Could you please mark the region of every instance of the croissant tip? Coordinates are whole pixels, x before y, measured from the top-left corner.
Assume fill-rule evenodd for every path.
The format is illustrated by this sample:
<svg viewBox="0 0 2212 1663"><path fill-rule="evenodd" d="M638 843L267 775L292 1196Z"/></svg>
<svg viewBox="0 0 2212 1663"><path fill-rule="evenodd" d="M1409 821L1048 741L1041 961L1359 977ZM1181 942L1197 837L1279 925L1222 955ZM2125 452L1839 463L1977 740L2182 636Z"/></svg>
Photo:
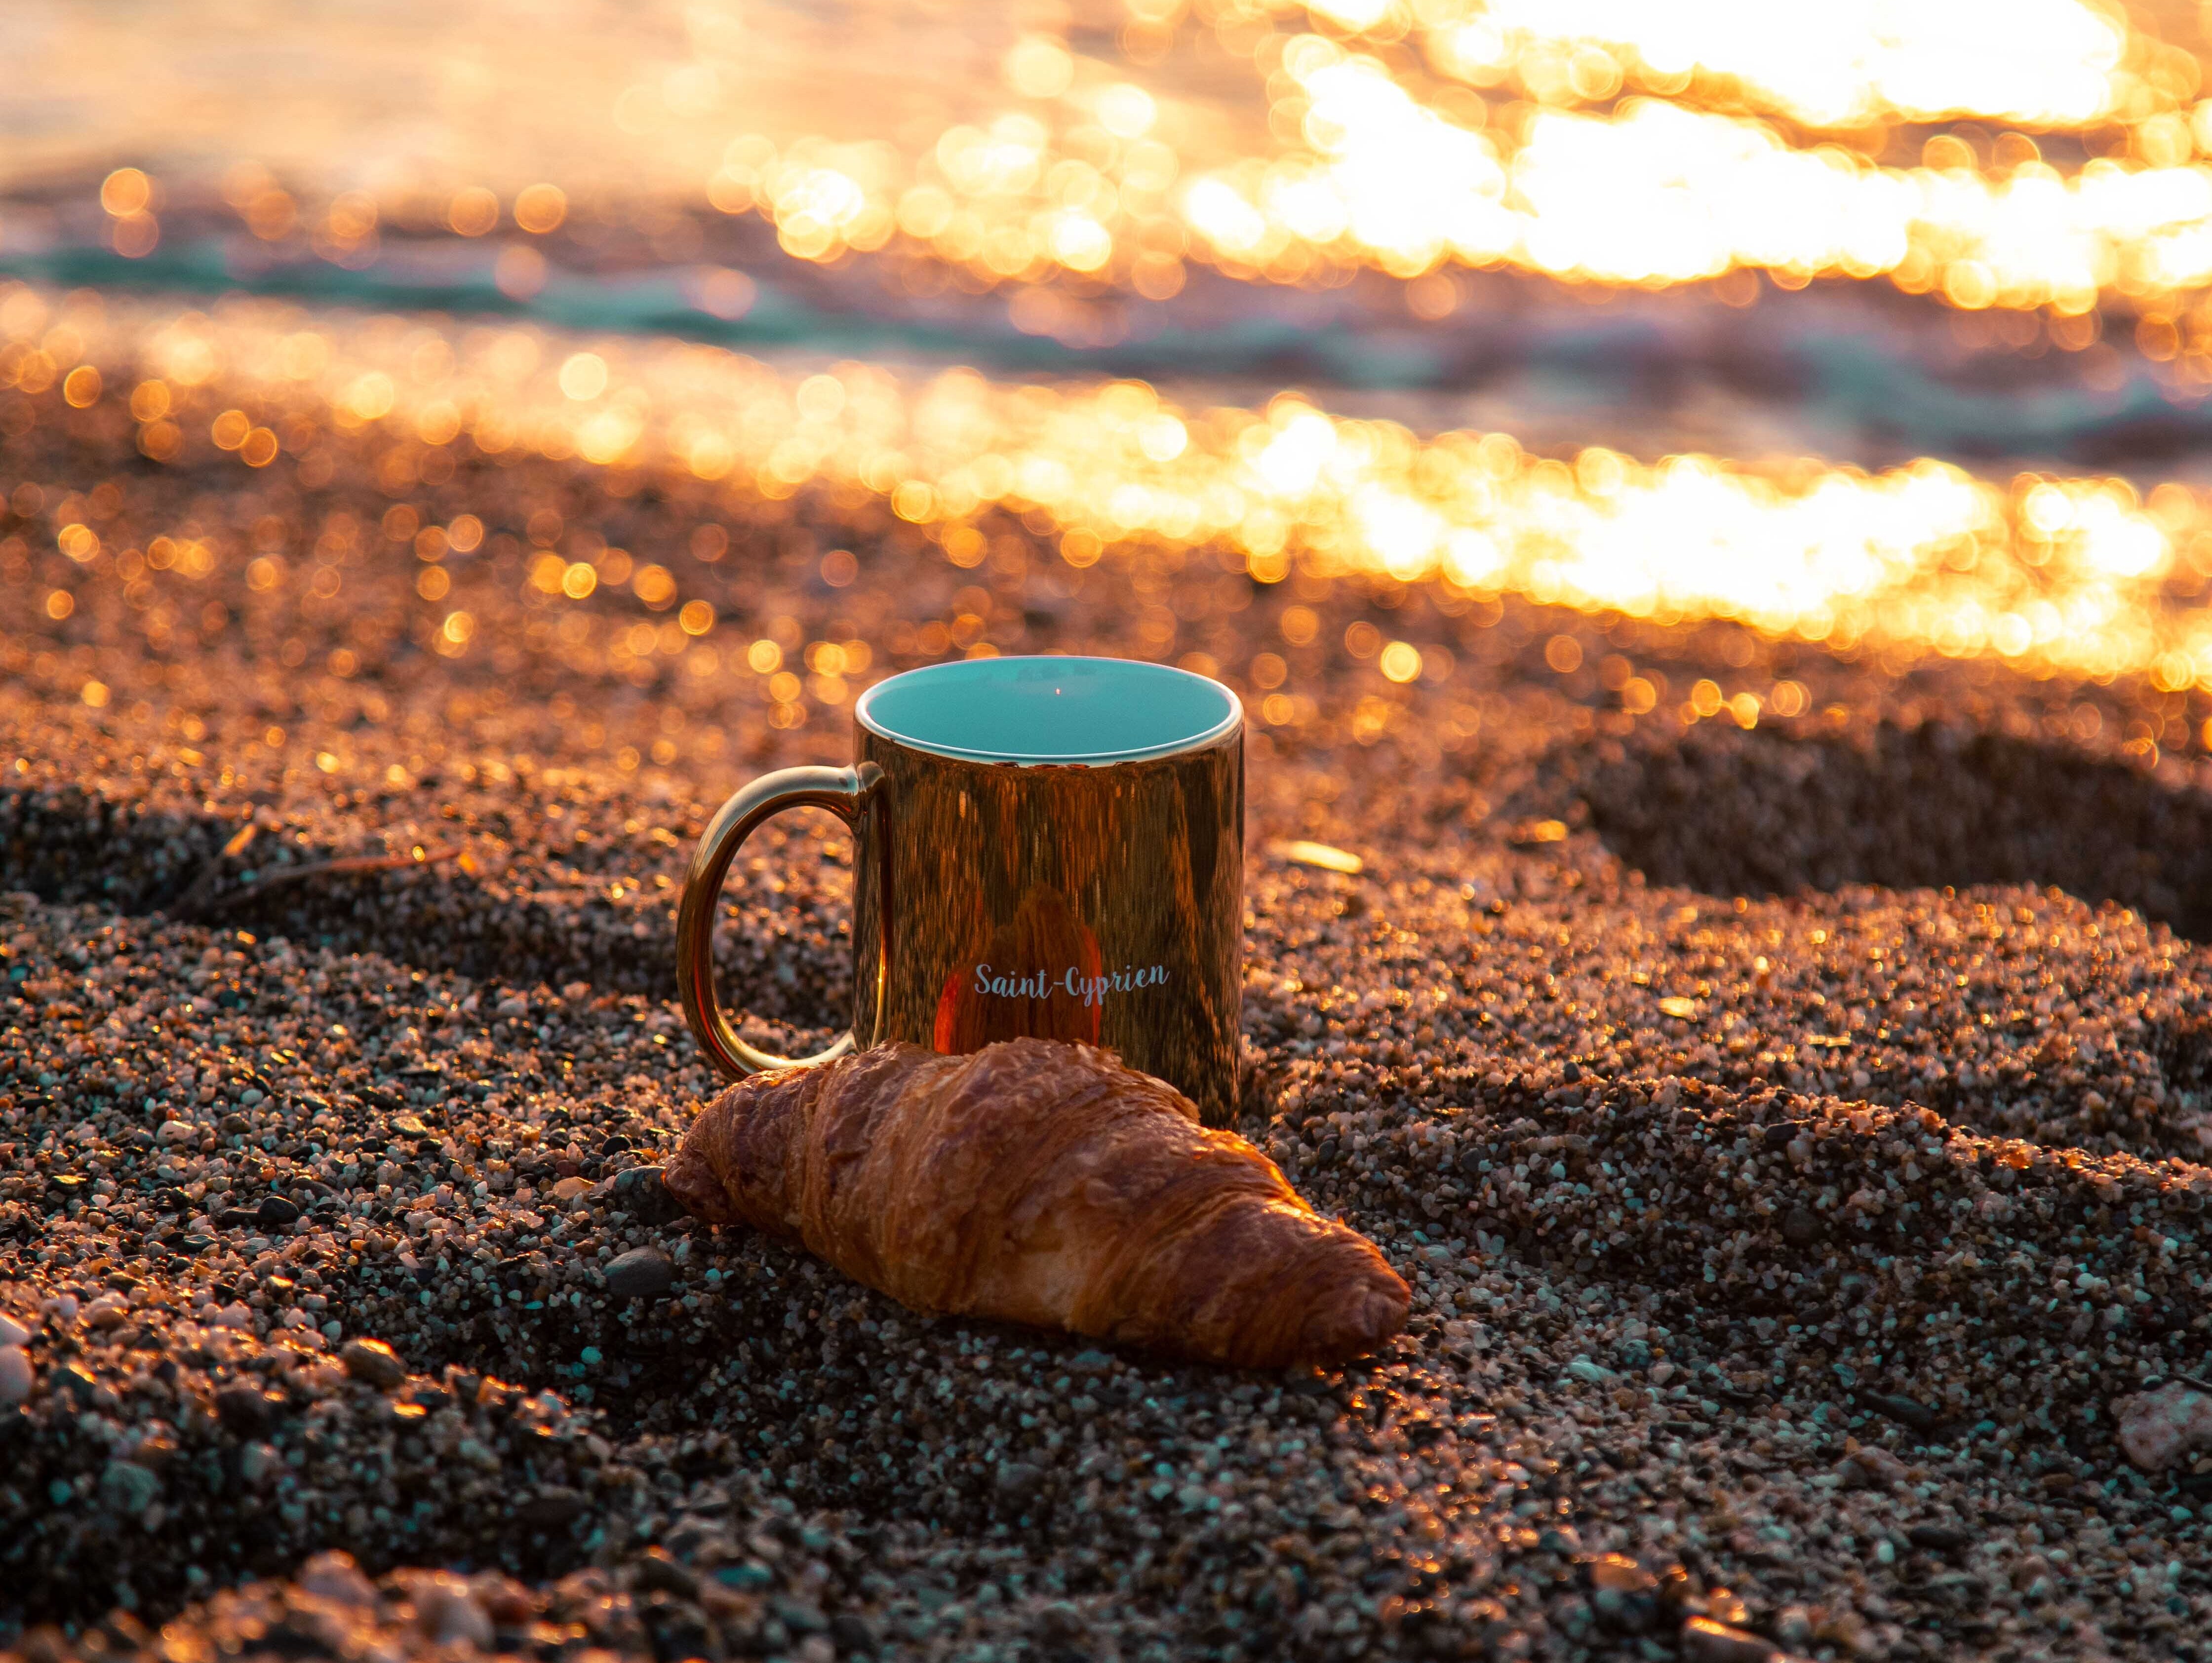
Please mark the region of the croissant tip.
<svg viewBox="0 0 2212 1663"><path fill-rule="evenodd" d="M730 1211L722 1187L711 1171L688 1151L681 1149L664 1167L662 1186L686 1212L710 1223L726 1222L723 1217Z"/></svg>
<svg viewBox="0 0 2212 1663"><path fill-rule="evenodd" d="M1410 1310L1411 1290L1393 1272L1384 1269L1379 1276L1356 1282L1337 1296L1318 1303L1307 1318L1301 1332L1300 1355L1308 1361L1321 1363L1342 1361L1369 1353L1403 1328Z"/></svg>

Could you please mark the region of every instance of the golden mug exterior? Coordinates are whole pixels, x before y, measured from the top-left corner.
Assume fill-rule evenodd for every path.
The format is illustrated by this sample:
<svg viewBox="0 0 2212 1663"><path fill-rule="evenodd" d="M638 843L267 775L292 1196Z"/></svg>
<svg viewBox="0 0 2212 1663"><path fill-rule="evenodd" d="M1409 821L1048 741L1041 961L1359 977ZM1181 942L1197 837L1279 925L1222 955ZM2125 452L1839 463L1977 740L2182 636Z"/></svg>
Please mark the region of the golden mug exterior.
<svg viewBox="0 0 2212 1663"><path fill-rule="evenodd" d="M1128 1065L1170 1082L1195 1102L1208 1124L1226 1124L1238 1099L1243 962L1243 753L1241 722L1220 737L1164 756L1097 764L989 762L946 756L860 725L854 767L788 769L753 782L731 799L703 835L685 885L678 926L678 982L687 1017L707 1053L728 1074L830 1059L852 1047L901 1040L953 1054L1018 1035L1087 1041L1115 1049ZM854 980L852 1032L815 1059L782 1059L759 1051L738 1036L713 994L711 947L721 879L743 838L769 814L802 804L830 809L853 827Z"/></svg>

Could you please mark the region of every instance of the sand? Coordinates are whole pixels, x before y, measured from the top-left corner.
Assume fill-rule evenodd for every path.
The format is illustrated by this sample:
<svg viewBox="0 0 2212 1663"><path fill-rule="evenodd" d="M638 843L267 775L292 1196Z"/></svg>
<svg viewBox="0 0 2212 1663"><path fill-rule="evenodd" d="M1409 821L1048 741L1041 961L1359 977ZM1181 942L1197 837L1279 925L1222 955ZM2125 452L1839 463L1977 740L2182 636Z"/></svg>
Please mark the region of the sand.
<svg viewBox="0 0 2212 1663"><path fill-rule="evenodd" d="M166 466L140 458L114 397L77 412L50 390L0 411L0 1310L23 1332L0 1356L0 1643L28 1658L236 1655L1067 1658L2204 1656L2212 1608L2212 1448L2142 1471L2115 1437L2123 1400L2206 1379L2212 1041L2202 701L1772 643L1726 623L1670 628L1361 580L1256 583L1205 555L1119 549L1079 572L1043 528L989 518L956 550L860 496L761 500L690 480L331 431L259 471L197 441ZM1252 701L1246 1132L1316 1205L1370 1234L1416 1289L1407 1334L1341 1373L1274 1377L1171 1366L1047 1334L915 1317L800 1255L676 1216L651 1173L714 1081L673 1007L672 889L705 816L757 770L848 754L852 694L884 672L980 646L1133 652L1213 667ZM767 835L729 884L724 986L767 1042L821 1043L845 995L844 851L830 827L793 821ZM696 639L638 592L647 561L715 614ZM598 574L586 601L532 586L549 548ZM1359 856L1352 876L1282 853L1298 838ZM1408 683L1377 669L1388 640L1422 654ZM1697 687L1763 701L1748 730ZM469 552L423 537L476 517Z"/></svg>

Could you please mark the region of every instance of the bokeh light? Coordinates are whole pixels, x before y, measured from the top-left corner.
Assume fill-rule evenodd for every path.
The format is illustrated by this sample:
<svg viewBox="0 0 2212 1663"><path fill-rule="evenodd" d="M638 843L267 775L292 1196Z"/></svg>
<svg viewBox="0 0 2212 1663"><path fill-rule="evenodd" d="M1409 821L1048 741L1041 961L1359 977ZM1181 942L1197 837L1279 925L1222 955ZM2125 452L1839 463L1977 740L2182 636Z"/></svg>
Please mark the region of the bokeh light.
<svg viewBox="0 0 2212 1663"><path fill-rule="evenodd" d="M241 303L205 315L113 305L80 336L87 362L108 364L144 434L166 430L264 467L283 453L276 431L368 426L489 457L521 451L628 469L669 469L744 495L782 499L811 488L864 491L933 532L956 566L983 557L972 520L994 508L1052 524L1066 562L1079 569L1118 546L1208 549L1269 583L1297 569L1425 583L1668 622L1716 616L1835 649L2001 659L2030 671L2212 688L2212 616L2195 603L2212 578L2212 504L2197 489L2170 482L2145 496L2124 478L2030 472L1990 479L1932 459L1875 472L1806 460L1753 466L1692 453L1641 458L1594 446L1567 458L1532 454L1504 432L1419 433L1391 421L1346 418L1289 394L1261 407L1176 408L1141 380L1053 386L997 384L966 370L912 377L860 362L793 373L718 349L667 343L602 343L580 353L535 331L391 331L334 317L316 322L312 375L255 382L252 371L295 351L298 318ZM669 567L611 549L595 561L543 553L529 575L538 590L580 600L614 584L694 634L712 626ZM52 386L57 371L39 351L50 299L20 287L0 295L0 384ZM435 560L483 537L473 516L423 528L402 504L384 529L429 560L422 582L445 580ZM1401 683L1423 675L1422 651L1358 623L1346 647ZM96 531L75 523L59 531L58 548L82 564L100 549ZM175 390L204 387L240 402L197 415ZM849 583L858 564L842 549L823 558L825 580ZM445 373L427 387L409 370L434 343ZM775 671L785 649L763 640L747 655L756 671ZM1295 644L1316 620L1294 606L1283 628Z"/></svg>

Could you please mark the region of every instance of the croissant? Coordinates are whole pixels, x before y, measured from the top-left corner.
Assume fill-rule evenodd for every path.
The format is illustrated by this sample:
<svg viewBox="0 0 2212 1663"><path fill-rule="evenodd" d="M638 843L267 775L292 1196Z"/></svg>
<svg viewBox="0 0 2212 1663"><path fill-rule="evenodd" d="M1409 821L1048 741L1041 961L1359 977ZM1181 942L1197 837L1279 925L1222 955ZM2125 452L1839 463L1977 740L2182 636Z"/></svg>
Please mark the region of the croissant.
<svg viewBox="0 0 2212 1663"><path fill-rule="evenodd" d="M1404 1325L1410 1290L1365 1237L1315 1214L1264 1155L1235 1133L1201 1128L1194 1106L1169 1086L1089 1046L1021 1037L956 1057L895 1043L820 1065L756 1075L732 1085L699 1114L664 1172L665 1186L691 1213L715 1225L743 1224L800 1243L848 1275L919 1310L1027 1323L1206 1362L1255 1369L1338 1362L1370 1350Z"/></svg>

